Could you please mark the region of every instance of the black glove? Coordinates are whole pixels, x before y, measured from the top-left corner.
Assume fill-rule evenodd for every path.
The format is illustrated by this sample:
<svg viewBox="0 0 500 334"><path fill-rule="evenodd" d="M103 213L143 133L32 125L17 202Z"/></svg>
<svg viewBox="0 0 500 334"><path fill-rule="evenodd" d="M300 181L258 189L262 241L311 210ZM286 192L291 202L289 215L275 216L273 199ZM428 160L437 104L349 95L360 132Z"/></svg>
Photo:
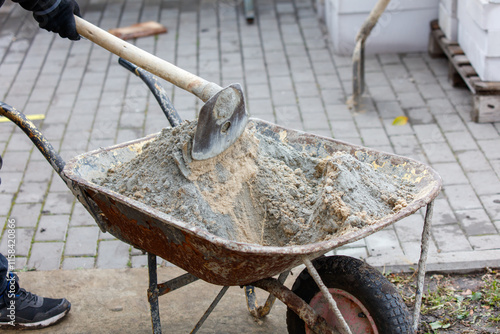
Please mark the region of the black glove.
<svg viewBox="0 0 500 334"><path fill-rule="evenodd" d="M79 40L80 36L77 32L73 15L81 16L79 6L75 0L14 0L12 1L17 2L25 9L33 12L33 16L38 23L40 27L49 31L57 33L64 38L68 38L72 40Z"/></svg>

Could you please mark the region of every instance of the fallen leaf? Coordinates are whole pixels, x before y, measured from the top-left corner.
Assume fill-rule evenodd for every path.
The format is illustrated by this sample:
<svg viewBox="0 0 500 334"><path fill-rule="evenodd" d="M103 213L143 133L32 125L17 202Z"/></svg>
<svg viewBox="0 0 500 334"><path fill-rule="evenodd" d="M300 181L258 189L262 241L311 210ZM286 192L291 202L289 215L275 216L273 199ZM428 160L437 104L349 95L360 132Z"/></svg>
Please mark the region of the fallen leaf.
<svg viewBox="0 0 500 334"><path fill-rule="evenodd" d="M399 126L401 126L407 124L408 120L408 117L404 116L398 116L393 120L392 125Z"/></svg>

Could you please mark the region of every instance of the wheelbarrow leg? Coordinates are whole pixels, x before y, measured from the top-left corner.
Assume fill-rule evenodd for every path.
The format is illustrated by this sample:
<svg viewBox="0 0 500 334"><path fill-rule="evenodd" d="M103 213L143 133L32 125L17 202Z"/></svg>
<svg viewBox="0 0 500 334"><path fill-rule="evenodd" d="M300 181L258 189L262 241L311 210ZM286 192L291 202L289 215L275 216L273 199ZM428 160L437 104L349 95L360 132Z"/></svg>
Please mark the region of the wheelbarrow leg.
<svg viewBox="0 0 500 334"><path fill-rule="evenodd" d="M426 264L428 252L430 234L430 230L433 211L434 203L433 199L427 206L422 236L421 247L421 253L418 266L417 283L416 291L415 296L415 304L413 318L413 329L416 333L418 328L420 317L420 311L424 287L424 283L426 270Z"/></svg>
<svg viewBox="0 0 500 334"><path fill-rule="evenodd" d="M257 319L263 318L269 314L277 297L272 294L269 295L264 305L265 306L259 306L257 300L255 292L255 288L252 286L245 286L245 291L247 302L247 306L250 313L253 316ZM290 272L289 270L284 272L279 275L278 282L283 285Z"/></svg>
<svg viewBox="0 0 500 334"><path fill-rule="evenodd" d="M162 334L161 326L159 310L159 305L158 301L159 293L157 282L157 268L156 255L148 252L148 263L149 279L148 300L150 304L151 318L152 324L153 334Z"/></svg>

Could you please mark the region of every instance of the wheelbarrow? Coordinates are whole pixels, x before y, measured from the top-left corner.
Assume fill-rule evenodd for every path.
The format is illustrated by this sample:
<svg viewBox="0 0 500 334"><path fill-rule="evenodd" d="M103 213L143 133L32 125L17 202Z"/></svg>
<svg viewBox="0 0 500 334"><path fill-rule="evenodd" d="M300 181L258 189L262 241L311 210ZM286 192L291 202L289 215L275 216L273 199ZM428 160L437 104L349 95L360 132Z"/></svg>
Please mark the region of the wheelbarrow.
<svg viewBox="0 0 500 334"><path fill-rule="evenodd" d="M433 203L441 188L441 180L438 174L428 166L411 159L284 127L261 120L252 118L247 126L275 142L285 140L297 150L314 154L319 157L327 157L339 152L345 152L359 160L373 165L377 172L401 177L415 186L415 197L407 206L364 227L327 240L312 241L307 244L281 247L253 244L225 239L97 184L93 180L105 176L109 169L129 161L141 152L142 147L155 138L156 134L132 141L82 154L65 163L49 142L30 120L14 108L0 101L0 114L8 118L25 132L76 197L94 218L100 229L131 245L148 253L149 282L148 299L150 304L153 333L161 333L158 300L160 296L200 279L224 287L192 331L196 332L221 298L229 286L245 286L249 311L256 318L264 317L269 313L276 297L287 306L287 324L289 333L413 333L417 328L422 295ZM378 271L357 259L341 256L323 256L334 249L372 234L415 212L427 205L418 272L415 309L412 320L401 297L391 283ZM126 62L120 61L143 79L151 90L174 127L181 120L154 76ZM157 280L157 255L188 272L163 284ZM291 290L283 284L290 270L302 264L307 268L299 275ZM254 288L260 288L271 294L263 306L258 306Z"/></svg>

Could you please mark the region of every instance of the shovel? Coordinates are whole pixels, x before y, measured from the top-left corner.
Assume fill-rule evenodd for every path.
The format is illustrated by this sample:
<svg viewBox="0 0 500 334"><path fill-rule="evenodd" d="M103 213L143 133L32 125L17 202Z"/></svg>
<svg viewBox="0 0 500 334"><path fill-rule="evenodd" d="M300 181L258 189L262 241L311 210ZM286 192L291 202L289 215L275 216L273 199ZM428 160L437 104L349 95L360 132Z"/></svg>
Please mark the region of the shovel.
<svg viewBox="0 0 500 334"><path fill-rule="evenodd" d="M206 103L201 109L191 152L192 158L196 160L205 160L216 156L231 146L243 133L248 122L249 116L246 110L243 92L239 84L233 84L223 89L218 85L195 75L149 53L99 28L79 17L75 16L76 27L79 34L87 39L120 57L125 59L151 73L193 94Z"/></svg>

